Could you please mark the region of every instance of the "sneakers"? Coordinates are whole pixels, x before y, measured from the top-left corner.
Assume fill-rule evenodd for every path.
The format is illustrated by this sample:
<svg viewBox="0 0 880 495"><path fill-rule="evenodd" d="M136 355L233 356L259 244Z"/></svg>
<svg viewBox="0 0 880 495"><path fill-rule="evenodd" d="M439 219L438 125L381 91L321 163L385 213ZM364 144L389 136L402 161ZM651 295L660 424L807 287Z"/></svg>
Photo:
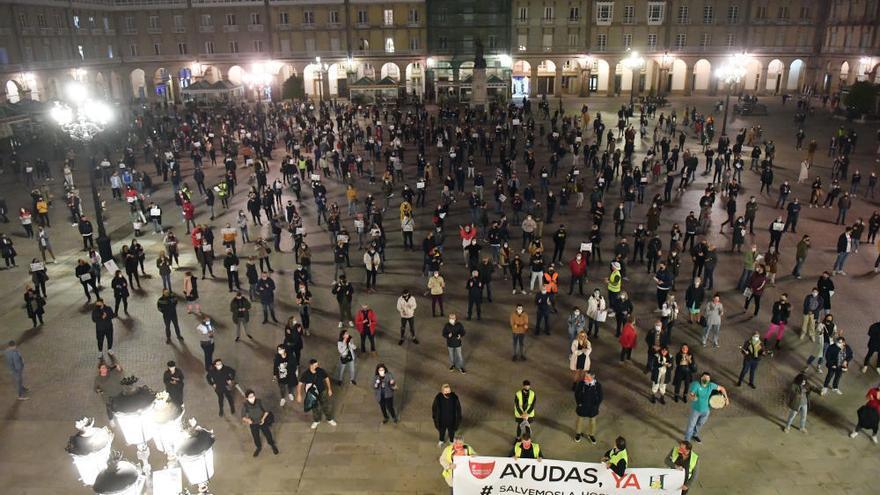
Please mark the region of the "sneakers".
<svg viewBox="0 0 880 495"><path fill-rule="evenodd" d="M871 437L872 442L876 444L878 443L878 437L879 436L875 435Z"/></svg>
<svg viewBox="0 0 880 495"><path fill-rule="evenodd" d="M821 390L820 395L823 396L827 395L828 391L828 389L827 387L823 387Z"/></svg>
<svg viewBox="0 0 880 495"><path fill-rule="evenodd" d="M574 437L574 441L577 443L581 442L582 436L580 433L577 433Z"/></svg>
<svg viewBox="0 0 880 495"><path fill-rule="evenodd" d="M783 432L785 433L789 433L790 431L790 426L786 426L783 428Z"/></svg>
<svg viewBox="0 0 880 495"><path fill-rule="evenodd" d="M450 366L449 369L450 372L455 370L456 369L454 365L452 366Z"/></svg>
<svg viewBox="0 0 880 495"><path fill-rule="evenodd" d="M467 372L465 368L460 368L459 370L462 374L466 374Z"/></svg>
<svg viewBox="0 0 880 495"><path fill-rule="evenodd" d="M445 442L441 440L442 441L438 441L437 445L439 449L440 448L444 447L445 443Z"/></svg>
<svg viewBox="0 0 880 495"><path fill-rule="evenodd" d="M401 346L403 345L404 341L404 339L401 339L398 341L398 345Z"/></svg>
<svg viewBox="0 0 880 495"><path fill-rule="evenodd" d="M858 431L854 431L849 434L850 439L851 438L856 438L859 434L859 432Z"/></svg>
<svg viewBox="0 0 880 495"><path fill-rule="evenodd" d="M701 443L701 440L699 436L695 435L693 435L692 438L695 442L700 443Z"/></svg>
<svg viewBox="0 0 880 495"><path fill-rule="evenodd" d="M330 420L328 420L328 424L330 424L332 426L337 426L337 424L334 419L333 421L332 419Z"/></svg>
<svg viewBox="0 0 880 495"><path fill-rule="evenodd" d="M595 436L591 435L586 436L591 443L591 444L596 445L597 443Z"/></svg>
<svg viewBox="0 0 880 495"><path fill-rule="evenodd" d="M292 393L291 395L289 392L288 396L288 400L292 402L294 401L294 397Z"/></svg>
<svg viewBox="0 0 880 495"><path fill-rule="evenodd" d="M863 366L861 369L861 373L863 374L867 372L868 367L867 366Z"/></svg>
<svg viewBox="0 0 880 495"><path fill-rule="evenodd" d="M319 422L312 422L310 426L311 429L317 429Z"/></svg>
<svg viewBox="0 0 880 495"><path fill-rule="evenodd" d="M843 393L839 388L835 388L834 387L833 392L839 395L843 395Z"/></svg>
<svg viewBox="0 0 880 495"><path fill-rule="evenodd" d="M16 400L23 401L30 400L30 397L26 396L20 396L16 398L18 399Z"/></svg>
<svg viewBox="0 0 880 495"><path fill-rule="evenodd" d="M286 404L286 400L283 398L281 398L279 403L280 407L282 407Z"/></svg>
<svg viewBox="0 0 880 495"><path fill-rule="evenodd" d="M340 321L338 324L338 328L342 328L343 326L343 322Z"/></svg>

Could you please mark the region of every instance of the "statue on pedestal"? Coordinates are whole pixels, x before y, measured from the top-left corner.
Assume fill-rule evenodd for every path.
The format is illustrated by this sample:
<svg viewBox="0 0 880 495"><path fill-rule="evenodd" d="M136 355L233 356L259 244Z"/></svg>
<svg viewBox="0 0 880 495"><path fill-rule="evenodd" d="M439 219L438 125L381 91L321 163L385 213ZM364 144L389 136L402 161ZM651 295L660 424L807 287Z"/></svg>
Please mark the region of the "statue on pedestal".
<svg viewBox="0 0 880 495"><path fill-rule="evenodd" d="M481 40L478 37L475 42L475 46L474 69L485 69L487 66L486 61L484 57L484 48Z"/></svg>

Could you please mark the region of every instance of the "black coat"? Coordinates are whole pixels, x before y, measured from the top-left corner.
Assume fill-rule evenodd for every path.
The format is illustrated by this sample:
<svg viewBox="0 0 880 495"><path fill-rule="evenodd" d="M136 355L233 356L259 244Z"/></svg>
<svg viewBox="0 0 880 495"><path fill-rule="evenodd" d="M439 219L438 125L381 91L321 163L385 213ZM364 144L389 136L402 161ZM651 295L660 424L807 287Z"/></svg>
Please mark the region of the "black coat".
<svg viewBox="0 0 880 495"><path fill-rule="evenodd" d="M112 321L115 316L113 309L105 305L102 307L95 307L92 312L92 319L96 326L97 331L113 331L113 323Z"/></svg>
<svg viewBox="0 0 880 495"><path fill-rule="evenodd" d="M576 412L579 417L596 417L599 413L599 409L603 399L603 393L601 383L594 379L594 385L588 385L582 381L578 382L575 388L574 394L576 403Z"/></svg>
<svg viewBox="0 0 880 495"><path fill-rule="evenodd" d="M439 429L442 427L457 430L461 424L462 416L460 401L455 393L450 393L448 397L440 393L435 396L432 406L432 417L434 422L435 428Z"/></svg>
<svg viewBox="0 0 880 495"><path fill-rule="evenodd" d="M876 322L869 327L868 334L869 339L867 346L869 350L880 350L880 322Z"/></svg>

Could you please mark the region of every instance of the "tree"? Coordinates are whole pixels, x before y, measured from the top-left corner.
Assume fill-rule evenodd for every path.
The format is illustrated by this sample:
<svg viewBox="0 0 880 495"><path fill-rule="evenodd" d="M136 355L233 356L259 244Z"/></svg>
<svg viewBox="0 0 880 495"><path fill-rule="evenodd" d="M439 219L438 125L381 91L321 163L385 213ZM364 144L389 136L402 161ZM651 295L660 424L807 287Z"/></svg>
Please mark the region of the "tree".
<svg viewBox="0 0 880 495"><path fill-rule="evenodd" d="M848 111L858 117L862 115L874 113L877 104L878 86L868 81L859 81L849 87L849 91L844 100L845 105Z"/></svg>
<svg viewBox="0 0 880 495"><path fill-rule="evenodd" d="M304 81L302 77L295 75L293 75L284 81L282 88L282 98L287 99L301 99L305 97Z"/></svg>

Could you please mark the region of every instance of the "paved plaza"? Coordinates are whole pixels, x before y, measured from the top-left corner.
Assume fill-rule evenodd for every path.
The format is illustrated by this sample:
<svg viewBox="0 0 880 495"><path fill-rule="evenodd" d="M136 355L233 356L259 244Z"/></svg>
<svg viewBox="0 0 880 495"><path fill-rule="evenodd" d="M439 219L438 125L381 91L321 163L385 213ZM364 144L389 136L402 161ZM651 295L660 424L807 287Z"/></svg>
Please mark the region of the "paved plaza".
<svg viewBox="0 0 880 495"><path fill-rule="evenodd" d="M186 413L216 433L214 494L437 494L449 492L440 474L436 433L431 420L431 401L442 383L450 383L461 399L464 416L462 434L480 455L508 455L514 432L512 398L524 378L530 380L538 398L534 436L549 458L597 462L618 435L626 436L633 467L658 467L683 433L689 406L667 400L666 405L650 404L650 381L643 371L645 344L641 333L632 364L620 365L613 323L603 324L600 338L593 341L592 366L607 395L598 418L598 445L572 441L575 414L568 367L569 348L565 320L573 305L585 307L585 299L567 295L568 269L562 266L559 313L551 315L551 336L526 336L526 362L511 362L509 315L519 301L535 322L533 296L511 295L509 282L495 272L493 304L484 303L482 321L463 321L468 300L456 226L470 218L461 200L448 218L444 273L448 286L445 309L458 312L468 333L464 348L468 374L450 373L441 329L445 319L430 316L420 249L403 251L397 212L398 193L384 219L388 234L387 264L374 294L364 291L362 263L354 245L349 276L355 283L354 307L367 302L379 316L378 355L358 358L358 385L334 386L337 428L323 423L314 431L300 403L278 407L278 391L272 380L272 360L284 326L261 324L260 306L254 303L250 329L256 340L235 343L224 270L215 262L216 280L199 281L203 308L219 327L215 355L237 370L243 388L254 388L278 417L274 431L281 453L252 458L252 437L237 415L217 416L215 396L205 381L194 316L178 306L185 341L166 345L156 302L162 287L154 265L163 237L147 233L139 239L147 251L147 278L130 299L130 316L117 320L115 352L124 370L159 391L166 360L175 359L186 376ZM873 271L877 247L866 244L846 262L847 276L836 276L833 312L857 357L842 381L843 395L814 396L806 434L780 431L787 413L783 395L815 345L798 339L801 302L823 270L831 270L841 226L834 225L836 209L808 209L809 184L795 184L803 151L795 151L794 103L768 97L769 116L734 119L727 132L758 123L778 146L773 193L759 194L759 175L746 170L739 205L752 195L759 197L755 242L766 251L770 221L783 211L774 209L778 185L787 179L804 205L797 233L783 236L778 281L766 291L758 318L742 311L743 298L734 286L742 268L740 255L729 253L730 235L719 235L717 226L726 218L722 201L715 201L708 238L719 247L715 287L727 309L718 350L699 345L700 329L679 317L671 348L690 342L700 370L712 370L716 381L730 390L731 406L712 414L695 449L700 455L700 477L693 494L876 494L880 447L864 437L848 438L867 389L880 381L876 372L858 373L866 348L868 325L880 319L880 275ZM58 262L50 265L45 325L33 330L21 303L30 258L39 256L35 242L25 238L14 212L29 201L26 188L7 173L0 177L0 194L9 204L11 222L0 226L17 243L19 267L0 272L0 341L19 340L32 400L17 402L9 373L1 372L0 483L2 493L22 495L91 493L80 485L64 447L76 417L91 416L105 424L103 403L91 389L96 369L94 327L72 264L83 254L77 230L68 223L56 158L51 234ZM334 270L325 229L317 226L311 193L306 186L301 211L313 253L314 299L311 336L306 338L303 361L316 356L329 373L336 368L337 308L329 287ZM754 330L766 331L772 303L782 291L789 293L794 313L781 350L759 365L756 389L734 387L741 365L739 346ZM849 171L861 170L864 184L872 171L877 172L875 126L847 123L833 118L820 107L807 121L806 134L820 143L811 174L830 184L831 161L826 151L831 131L842 124L855 128L860 137ZM649 329L655 316L654 283L642 264L631 264L624 288L633 296L640 332ZM369 384L377 362L385 362L400 384L396 399L402 422L384 424ZM291 240L285 235L281 253L272 253L279 321L298 313L293 295ZM694 210L709 177L702 175L705 159L701 153L696 183L665 208L660 230L665 248L673 222L683 224L688 211ZM154 177L157 199L181 240L181 265L198 268L171 194L171 185ZM399 317L394 304L405 287L417 297L416 329L421 343L398 346ZM616 185L609 190L603 245L605 263L590 263L588 287L603 287L614 238L610 216L619 196ZM578 210L572 206L556 218L569 229L566 264L590 228L588 205ZM125 204L109 200L107 227L116 251L133 237ZM613 126L617 107L628 98L565 99L567 112L578 113L584 102ZM234 221L247 199L240 185L229 209L210 222L202 199L195 197L197 221L219 228ZM428 206L416 209L416 245L423 240L440 193L436 179L429 187ZM799 234L810 233L814 243L800 281L790 275ZM708 114L717 97L674 98L659 113L694 105ZM856 197L847 221L867 220L880 201ZM353 231L340 181L327 178L328 198L341 206L346 227ZM676 290L682 306L692 263L684 258ZM407 143L407 183L415 184L415 145ZM648 203L636 206L627 234L645 217ZM379 183L357 182L361 198L369 191L379 198ZM546 142L537 139L538 168L549 159ZM649 140L636 139L636 163L640 163ZM207 184L213 184L223 167L211 168L206 161ZM283 153L282 145L273 153L271 182ZM31 146L23 156L44 156L48 147ZM476 163L489 182L494 175L479 156ZM520 228L511 226L511 246L520 246ZM174 290L181 292L183 271L172 273ZM556 225L546 225L543 238L549 248ZM83 187L84 210L93 219L90 196ZM185 180L191 183L192 162L182 159ZM565 162L552 187L558 191L569 163ZM685 147L700 149L691 128ZM646 198L663 191L661 184L651 183ZM526 168L520 157L516 167L525 186ZM429 162L436 160L436 147L427 145ZM154 467L164 462L164 455L153 452ZM823 377L810 372L811 383L820 386ZM76 181L88 183L80 164ZM134 459L134 448L124 448L127 458Z"/></svg>

